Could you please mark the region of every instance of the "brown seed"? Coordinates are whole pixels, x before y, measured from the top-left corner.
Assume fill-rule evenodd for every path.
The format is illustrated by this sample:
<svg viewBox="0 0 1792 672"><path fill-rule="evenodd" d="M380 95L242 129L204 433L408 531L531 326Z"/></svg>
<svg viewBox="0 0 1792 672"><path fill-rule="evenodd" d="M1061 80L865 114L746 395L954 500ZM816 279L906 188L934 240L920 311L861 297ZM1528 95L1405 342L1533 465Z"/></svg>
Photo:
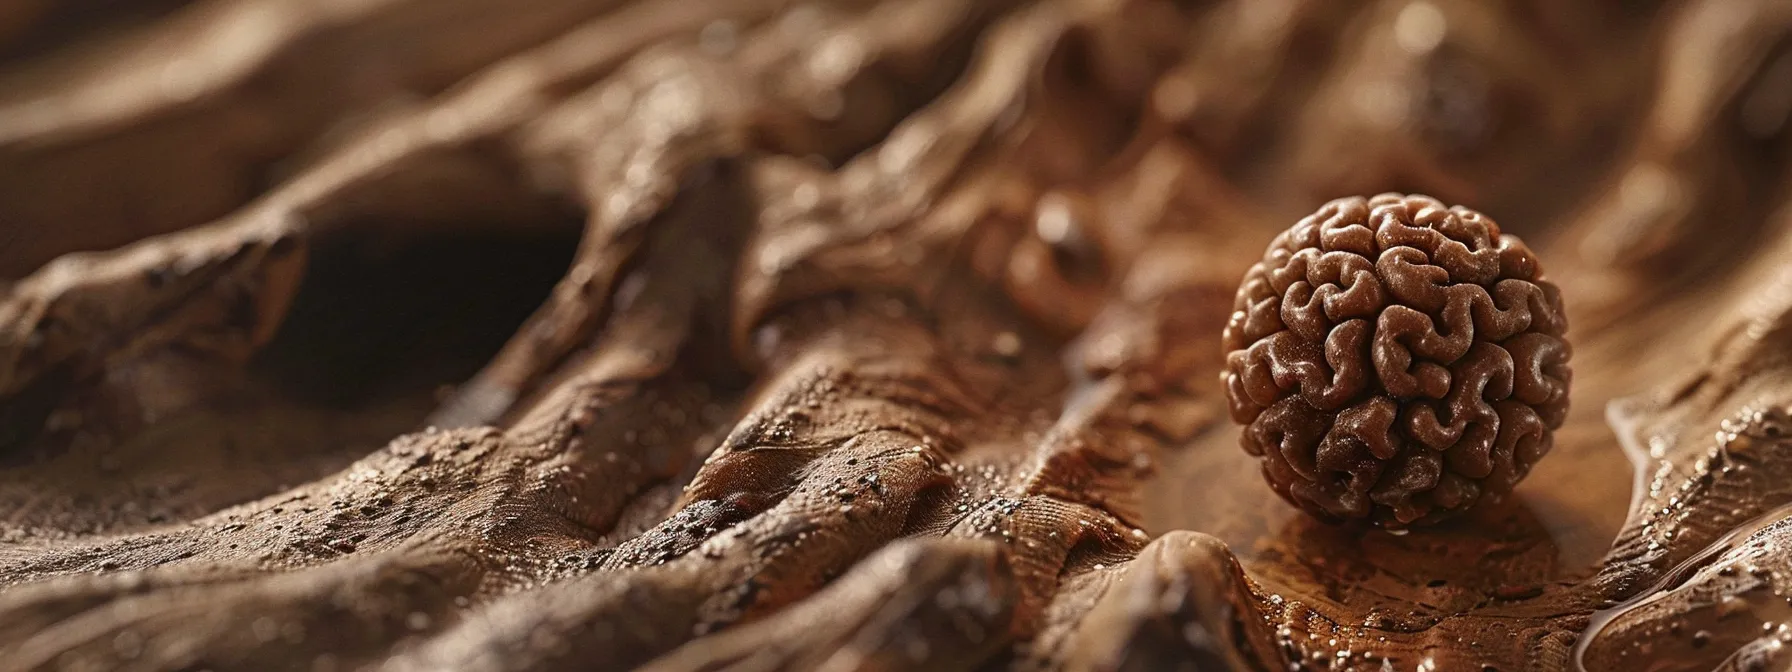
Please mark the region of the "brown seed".
<svg viewBox="0 0 1792 672"><path fill-rule="evenodd" d="M1270 487L1292 504L1326 521L1367 520L1391 529L1433 523L1508 493L1546 452L1567 411L1569 378L1566 322L1558 289L1542 277L1540 264L1525 245L1482 214L1423 196L1384 195L1334 200L1277 237L1242 282L1223 339L1228 358L1224 380L1233 419L1245 426L1241 441L1246 451L1259 458Z"/></svg>

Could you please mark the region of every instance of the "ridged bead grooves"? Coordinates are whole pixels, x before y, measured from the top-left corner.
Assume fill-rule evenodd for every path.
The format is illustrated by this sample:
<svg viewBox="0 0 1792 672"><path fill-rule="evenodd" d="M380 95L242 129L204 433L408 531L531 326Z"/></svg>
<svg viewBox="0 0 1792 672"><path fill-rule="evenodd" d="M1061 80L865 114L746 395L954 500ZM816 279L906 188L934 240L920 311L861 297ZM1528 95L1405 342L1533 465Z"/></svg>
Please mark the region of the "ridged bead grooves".
<svg viewBox="0 0 1792 672"><path fill-rule="evenodd" d="M1242 280L1223 338L1228 360L1223 377L1232 418L1243 426L1242 447L1261 460L1263 475L1280 497L1325 521L1367 520L1391 529L1433 523L1508 493L1548 451L1568 408L1570 346L1563 338L1567 326L1559 289L1543 278L1540 263L1524 243L1478 212L1418 195L1387 194L1334 200L1278 236Z"/></svg>

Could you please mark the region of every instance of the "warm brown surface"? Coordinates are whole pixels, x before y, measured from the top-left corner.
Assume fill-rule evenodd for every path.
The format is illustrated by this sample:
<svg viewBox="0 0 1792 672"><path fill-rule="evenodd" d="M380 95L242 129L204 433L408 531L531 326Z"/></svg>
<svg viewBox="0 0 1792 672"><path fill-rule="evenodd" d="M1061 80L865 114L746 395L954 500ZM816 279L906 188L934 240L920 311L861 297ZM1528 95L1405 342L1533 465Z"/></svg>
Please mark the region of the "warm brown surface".
<svg viewBox="0 0 1792 672"><path fill-rule="evenodd" d="M0 10L0 329L0 669L1221 669L1789 669L1792 560L1792 189L1792 1L1325 0L847 0L812 5L766 0L160 0L112 20L91 1ZM1222 336L1239 282L1274 236L1333 196L1421 192L1486 213L1529 242L1563 296L1574 345L1572 400L1549 455L1504 501L1407 534L1323 525L1276 498L1227 417Z"/></svg>

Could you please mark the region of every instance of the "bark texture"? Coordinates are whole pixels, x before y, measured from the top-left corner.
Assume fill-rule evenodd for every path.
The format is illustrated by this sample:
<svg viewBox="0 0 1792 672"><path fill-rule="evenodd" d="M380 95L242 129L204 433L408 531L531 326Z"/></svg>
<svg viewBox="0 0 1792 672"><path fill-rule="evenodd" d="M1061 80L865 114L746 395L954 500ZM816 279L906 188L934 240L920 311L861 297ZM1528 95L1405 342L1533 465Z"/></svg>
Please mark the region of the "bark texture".
<svg viewBox="0 0 1792 672"><path fill-rule="evenodd" d="M586 670L1156 669L1584 670L1792 669L1792 170L1792 0L1298 0L154 0L125 11L99 0L24 0L0 12L0 669ZM1316 523L1266 488L1227 418L1221 339L1239 280L1275 234L1331 197L1386 191L1425 193L1485 212L1531 243L1563 296L1575 352L1572 402L1549 455L1505 501L1408 534Z"/></svg>

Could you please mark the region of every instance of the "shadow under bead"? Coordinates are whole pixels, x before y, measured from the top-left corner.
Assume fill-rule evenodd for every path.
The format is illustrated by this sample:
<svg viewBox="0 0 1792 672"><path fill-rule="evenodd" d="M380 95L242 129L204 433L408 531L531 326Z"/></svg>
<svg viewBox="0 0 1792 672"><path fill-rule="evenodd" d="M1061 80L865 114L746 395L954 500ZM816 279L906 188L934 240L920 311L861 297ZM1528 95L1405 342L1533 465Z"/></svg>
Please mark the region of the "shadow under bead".
<svg viewBox="0 0 1792 672"><path fill-rule="evenodd" d="M1553 432L1565 419L1571 375L1565 317L1559 290L1544 278L1540 264L1524 243L1478 212L1415 194L1336 199L1277 236L1242 281L1222 340L1227 353L1224 381L1232 419L1243 425L1242 447L1261 460L1263 475L1280 497L1324 521L1367 521L1392 529L1435 523L1507 494L1551 448Z"/></svg>

